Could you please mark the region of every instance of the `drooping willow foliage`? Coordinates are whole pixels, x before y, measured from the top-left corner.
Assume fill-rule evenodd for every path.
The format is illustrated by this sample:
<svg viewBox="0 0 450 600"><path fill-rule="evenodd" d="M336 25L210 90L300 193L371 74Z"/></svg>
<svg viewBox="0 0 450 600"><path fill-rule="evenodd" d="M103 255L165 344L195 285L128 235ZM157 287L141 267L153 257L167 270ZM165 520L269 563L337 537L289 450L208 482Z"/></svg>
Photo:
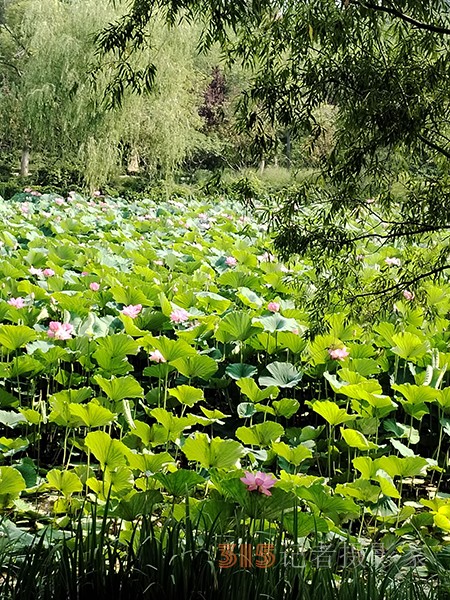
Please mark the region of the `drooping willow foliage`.
<svg viewBox="0 0 450 600"><path fill-rule="evenodd" d="M48 160L62 160L83 172L87 184L92 187L101 185L122 166L133 162L149 172L170 173L196 146L201 125L198 109L204 76L196 66L196 47L197 35L195 27L185 24L172 31L157 19L147 31L152 43L133 55L132 62L134 70L154 62L158 72L152 93L140 96L127 91L120 106L109 107L105 94L114 66L110 59L99 56L95 42L96 33L121 14L121 6L114 7L106 0L94 0L62 2L58 0L27 0L18 5L6 5L0 35L0 46L9 64L0 65L0 100L2 147L18 155L24 146L30 148L32 159L38 152Z"/></svg>

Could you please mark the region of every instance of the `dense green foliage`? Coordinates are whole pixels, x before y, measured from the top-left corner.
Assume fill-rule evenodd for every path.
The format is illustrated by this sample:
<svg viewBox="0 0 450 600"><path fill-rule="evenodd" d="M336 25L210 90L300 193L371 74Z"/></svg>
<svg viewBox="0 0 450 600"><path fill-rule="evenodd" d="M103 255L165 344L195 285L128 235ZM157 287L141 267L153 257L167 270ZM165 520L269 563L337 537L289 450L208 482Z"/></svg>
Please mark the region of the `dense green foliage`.
<svg viewBox="0 0 450 600"><path fill-rule="evenodd" d="M385 549L445 548L450 530L448 483L449 455L448 286L424 285L417 298L408 290L370 324L359 323L341 311L327 314L324 333L315 336L306 306L316 277L313 261L299 261L287 268L272 255L271 239L262 227L235 210L225 199L214 201L176 198L163 202L97 198L86 200L74 192L66 198L26 192L1 205L2 216L10 225L0 233L1 313L0 412L0 502L3 511L25 528L47 524L54 530L71 530L73 521L87 512L90 503L110 504L109 518L122 522L118 539L128 541L137 518L150 514L162 525L168 518L184 523L188 513L201 531L250 539L257 534L286 536L294 544L328 544L341 538L359 551L373 541ZM395 282L403 254L396 246L362 258L367 279L381 270ZM254 490L242 481L260 471L272 474ZM304 286L294 289L288 282L291 275L300 275Z"/></svg>
<svg viewBox="0 0 450 600"><path fill-rule="evenodd" d="M231 60L242 61L252 69L252 76L241 103L245 128L252 130L256 150L260 153L274 143L274 133L284 127L293 137L309 132L315 139L323 134L317 111L330 104L335 108L333 141L322 158L322 166L284 204L284 211L277 223L278 247L287 253L333 249L334 253L354 245L360 235L346 226L349 214L355 214L370 200L377 200L371 211L384 226L384 238L373 238L379 242L402 237L428 240L431 231L447 230L450 205L448 180L449 138L449 96L446 75L449 53L450 16L448 2L437 0L429 2L384 0L374 3L363 0L264 0L249 3L245 0L221 3L205 0L150 0L133 2L129 13L106 29L99 38L103 48L113 54L129 46L130 40L138 40L156 14L165 14L168 22L174 25L185 20L203 23L203 44L207 47L218 40ZM439 272L448 268L447 248L443 246L442 253L432 268L417 270ZM300 208L306 205L317 207L313 219L305 221ZM395 202L394 213L383 212Z"/></svg>
<svg viewBox="0 0 450 600"><path fill-rule="evenodd" d="M35 182L65 185L86 183L92 190L127 170L167 176L198 147L201 139L202 120L197 112L201 102L201 92L209 74L196 57L196 28L185 25L170 33L161 22L154 23L151 31L155 46L134 55L132 63L134 70L153 60L159 69L152 94L142 97L127 92L120 107L108 111L105 94L113 68L110 61L100 61L93 37L113 16L122 14L120 8L113 10L109 2L64 3L52 0L38 2L26 0L20 4L6 2L4 27L0 27L0 47L10 67L2 67L0 75L1 146L3 159L10 163L13 156L18 159L23 148L30 150ZM61 182L50 175L61 171Z"/></svg>

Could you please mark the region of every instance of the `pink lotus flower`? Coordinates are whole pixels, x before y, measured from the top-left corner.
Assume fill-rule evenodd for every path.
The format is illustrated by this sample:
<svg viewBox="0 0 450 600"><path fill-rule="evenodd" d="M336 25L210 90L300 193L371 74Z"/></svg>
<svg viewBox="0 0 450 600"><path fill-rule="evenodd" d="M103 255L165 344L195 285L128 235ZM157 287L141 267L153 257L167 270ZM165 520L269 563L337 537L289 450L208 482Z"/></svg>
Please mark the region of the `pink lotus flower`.
<svg viewBox="0 0 450 600"><path fill-rule="evenodd" d="M123 315L128 316L132 318L136 318L140 313L142 311L142 307L141 303L136 305L129 305L125 307L121 311Z"/></svg>
<svg viewBox="0 0 450 600"><path fill-rule="evenodd" d="M401 266L401 262L399 258L393 257L389 257L385 259L385 263L389 266L395 266L399 267Z"/></svg>
<svg viewBox="0 0 450 600"><path fill-rule="evenodd" d="M95 190L93 193L93 196L97 197L101 196L101 192L99 190Z"/></svg>
<svg viewBox="0 0 450 600"><path fill-rule="evenodd" d="M90 290L94 291L98 291L100 288L100 287L99 283L95 282L91 282L89 286Z"/></svg>
<svg viewBox="0 0 450 600"><path fill-rule="evenodd" d="M85 271L84 271L80 274L84 277L89 275L89 272Z"/></svg>
<svg viewBox="0 0 450 600"><path fill-rule="evenodd" d="M43 274L43 273L42 269L38 268L30 267L29 270L30 274L38 276L42 276Z"/></svg>
<svg viewBox="0 0 450 600"><path fill-rule="evenodd" d="M51 277L55 275L55 271L54 270L50 268L47 268L43 270L42 273L45 277Z"/></svg>
<svg viewBox="0 0 450 600"><path fill-rule="evenodd" d="M30 193L32 192L32 188L26 187L28 188L24 188L24 193Z"/></svg>
<svg viewBox="0 0 450 600"><path fill-rule="evenodd" d="M345 347L342 348L328 349L328 352L330 356L333 360L343 360L350 355L349 354L349 353Z"/></svg>
<svg viewBox="0 0 450 600"><path fill-rule="evenodd" d="M149 355L149 359L154 362L160 363L164 363L167 361L166 360L159 350L155 350Z"/></svg>
<svg viewBox="0 0 450 600"><path fill-rule="evenodd" d="M225 262L227 266L235 266L237 263L237 259L232 256L230 256L226 258Z"/></svg>
<svg viewBox="0 0 450 600"><path fill-rule="evenodd" d="M247 487L248 491L257 491L265 495L270 496L272 495L268 488L273 487L277 480L271 474L267 474L259 471L255 474L245 471L245 477L239 478Z"/></svg>
<svg viewBox="0 0 450 600"><path fill-rule="evenodd" d="M269 311L274 313L279 312L280 308L280 303L276 302L269 302L267 308Z"/></svg>
<svg viewBox="0 0 450 600"><path fill-rule="evenodd" d="M30 211L30 206L28 202L25 202L20 205L20 211L24 214L28 214Z"/></svg>
<svg viewBox="0 0 450 600"><path fill-rule="evenodd" d="M24 299L20 297L16 297L18 298L12 298L7 301L8 304L14 307L19 309L24 307L25 305Z"/></svg>
<svg viewBox="0 0 450 600"><path fill-rule="evenodd" d="M65 202L63 198L56 197L58 198L55 198L54 202L59 206L61 206L65 204Z"/></svg>
<svg viewBox="0 0 450 600"><path fill-rule="evenodd" d="M42 195L40 192L36 191L32 191L31 194L32 196L39 197Z"/></svg>
<svg viewBox="0 0 450 600"><path fill-rule="evenodd" d="M170 316L170 320L174 323L180 323L184 322L188 320L190 315L189 314L186 310L181 308L182 309L175 309L171 312Z"/></svg>
<svg viewBox="0 0 450 600"><path fill-rule="evenodd" d="M52 338L59 340L66 340L71 339L73 331L73 326L68 323L63 323L53 321L49 323L49 328L47 332L47 335Z"/></svg>
<svg viewBox="0 0 450 600"><path fill-rule="evenodd" d="M413 300L415 296L414 297L414 293L408 290L404 290L403 293L404 298L409 301Z"/></svg>

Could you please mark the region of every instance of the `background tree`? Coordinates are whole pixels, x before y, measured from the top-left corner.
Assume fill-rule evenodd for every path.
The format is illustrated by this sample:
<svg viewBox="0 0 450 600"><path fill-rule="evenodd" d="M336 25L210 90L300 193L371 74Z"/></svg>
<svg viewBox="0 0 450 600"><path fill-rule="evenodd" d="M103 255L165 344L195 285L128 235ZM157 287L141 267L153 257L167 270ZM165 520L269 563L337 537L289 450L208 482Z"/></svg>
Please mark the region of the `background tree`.
<svg viewBox="0 0 450 600"><path fill-rule="evenodd" d="M120 105L108 110L105 105L105 93L114 65L108 60L102 61L97 55L94 34L113 18L122 15L120 5L115 10L107 0L86 0L82 2L62 2L58 0L23 0L23 2L7 2L2 13L3 19L0 29L0 44L3 63L0 67L0 114L2 147L5 155L18 157L22 151L22 172L26 176L29 153L35 170L42 162L48 170L64 167L80 173L90 188L101 186L113 175L121 172L123 161L150 174L162 173L167 175L196 148L202 123L197 111L200 101L204 75L196 66L196 44L198 35L194 27L186 24L171 32L158 20L149 29L155 44L134 53L132 65L135 72L143 66L154 62L159 72L150 95L138 96L127 91Z"/></svg>
<svg viewBox="0 0 450 600"><path fill-rule="evenodd" d="M364 239L372 238L377 243L393 242L401 238L419 240L433 248L437 232L445 237L450 225L449 160L450 156L449 93L446 74L449 60L450 4L443 0L380 0L375 3L363 0L271 0L223 2L208 0L140 0L133 3L128 14L105 29L99 39L105 51L114 53L119 62L127 61L126 49L146 42L145 29L154 16L163 14L169 24L178 26L180 22L197 20L203 24L202 46L207 47L218 40L231 61L238 60L252 69L252 79L241 102L242 116L256 146L270 150L279 126L286 128L293 137L307 133L315 140L323 134L316 112L325 105L332 106L335 113L334 131L328 152L322 154L320 165L293 195L272 211L279 249L286 254L313 251L317 256L344 251L345 257L353 256L351 251ZM433 264L418 271L414 262L404 271L399 287L409 286L418 279L450 269L445 245L443 252L433 254ZM361 230L355 231L349 228L348 214L358 214Z"/></svg>

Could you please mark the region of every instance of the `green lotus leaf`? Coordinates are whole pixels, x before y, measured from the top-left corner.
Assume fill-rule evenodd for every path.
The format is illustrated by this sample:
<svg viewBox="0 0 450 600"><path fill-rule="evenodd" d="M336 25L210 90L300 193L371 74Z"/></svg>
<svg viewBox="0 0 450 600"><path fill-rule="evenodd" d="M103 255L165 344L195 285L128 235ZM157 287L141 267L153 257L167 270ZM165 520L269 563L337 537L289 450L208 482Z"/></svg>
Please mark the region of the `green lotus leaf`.
<svg viewBox="0 0 450 600"><path fill-rule="evenodd" d="M173 340L166 337L165 336L155 337L151 335L147 335L139 341L148 351L158 350L167 362L170 362L190 356L196 355L196 350L186 342L182 340Z"/></svg>
<svg viewBox="0 0 450 600"><path fill-rule="evenodd" d="M154 509L154 505L163 502L163 495L157 490L149 490L142 492L136 492L131 495L131 498L121 500L114 513L119 518L128 521L135 521L138 517L152 514Z"/></svg>
<svg viewBox="0 0 450 600"><path fill-rule="evenodd" d="M253 291L247 287L240 287L237 292L236 295L241 301L245 305L253 309L260 309L263 304L263 300Z"/></svg>
<svg viewBox="0 0 450 600"><path fill-rule="evenodd" d="M82 491L83 487L79 477L72 471L64 471L57 469L53 469L47 473L47 478L50 487L55 489L62 493L64 497L70 497L74 493Z"/></svg>
<svg viewBox="0 0 450 600"><path fill-rule="evenodd" d="M19 425L27 422L27 420L23 414L12 411L8 411L0 410L0 424L4 425L10 428L14 428Z"/></svg>
<svg viewBox="0 0 450 600"><path fill-rule="evenodd" d="M331 426L335 426L344 423L348 421L354 420L354 417L350 415L343 409L338 407L338 405L331 401L327 400L325 401L317 401L312 404L312 409L317 413L323 417Z"/></svg>
<svg viewBox="0 0 450 600"><path fill-rule="evenodd" d="M416 335L407 331L392 335L392 341L394 345L391 349L397 355L406 360L411 360L412 362L423 357L429 351L429 343L420 338Z"/></svg>
<svg viewBox="0 0 450 600"><path fill-rule="evenodd" d="M200 378L207 381L214 375L218 368L216 361L208 356L200 355L196 355L192 356L186 356L170 362L181 374L190 379L193 378Z"/></svg>
<svg viewBox="0 0 450 600"><path fill-rule="evenodd" d="M283 362L275 362L270 364L266 367L270 374L270 376L263 376L259 378L260 385L264 387L273 386L284 388L288 388L295 387L302 380L303 373L297 370L291 363Z"/></svg>
<svg viewBox="0 0 450 600"><path fill-rule="evenodd" d="M283 399L278 401L273 401L273 407L275 411L276 416L280 416L289 419L295 414L297 413L300 407L300 403L297 400L288 398Z"/></svg>
<svg viewBox="0 0 450 600"><path fill-rule="evenodd" d="M366 451L378 448L378 445L372 442L368 441L364 435L360 432L356 430L352 429L345 429L341 427L340 430L342 436L347 444L351 447L356 448L362 451Z"/></svg>
<svg viewBox="0 0 450 600"><path fill-rule="evenodd" d="M246 378L250 378L257 373L257 369L252 365L241 363L236 363L228 365L225 371L227 375L233 379L238 380Z"/></svg>
<svg viewBox="0 0 450 600"><path fill-rule="evenodd" d="M280 424L273 421L264 421L266 422L248 427L239 427L236 431L236 437L245 444L250 445L265 446L269 446L284 434L284 429Z"/></svg>
<svg viewBox="0 0 450 600"><path fill-rule="evenodd" d="M76 417L81 421L79 422L89 428L101 427L109 424L114 421L116 414L92 401L86 404L79 404L73 403L69 404L70 414L74 417Z"/></svg>
<svg viewBox="0 0 450 600"><path fill-rule="evenodd" d="M85 444L99 462L101 466L102 470L108 469L113 470L126 464L126 457L127 449L121 442L113 439L105 432L99 430L97 431L88 433L85 439Z"/></svg>
<svg viewBox="0 0 450 600"><path fill-rule="evenodd" d="M252 325L252 320L248 313L240 311L235 311L225 316L221 321L215 335L216 339L220 342L224 343L228 343L232 341L245 341L261 329Z"/></svg>
<svg viewBox="0 0 450 600"><path fill-rule="evenodd" d="M188 459L197 462L203 467L207 469L212 467L223 468L229 468L235 465L243 453L243 447L236 440L223 440L217 437L211 440L207 434L197 433L195 435L187 438L181 449Z"/></svg>
<svg viewBox="0 0 450 600"><path fill-rule="evenodd" d="M0 507L9 507L15 499L19 497L20 494L26 487L24 479L19 471L13 467L9 466L0 466Z"/></svg>
<svg viewBox="0 0 450 600"><path fill-rule="evenodd" d="M187 496L199 485L205 482L205 479L193 471L182 469L178 469L177 471L170 473L157 473L152 477L163 484L168 493L174 496Z"/></svg>
<svg viewBox="0 0 450 600"><path fill-rule="evenodd" d="M305 460L312 457L312 453L311 450L302 445L294 447L289 446L283 442L276 442L272 444L272 448L275 453L285 459L286 461L295 466L298 466Z"/></svg>
<svg viewBox="0 0 450 600"><path fill-rule="evenodd" d="M24 346L30 342L36 339L38 335L37 332L29 327L22 325L0 325L0 344L9 350L16 350Z"/></svg>
<svg viewBox="0 0 450 600"><path fill-rule="evenodd" d="M238 379L237 384L241 390L242 393L254 403L259 403L268 398L272 399L277 397L279 393L278 387L274 386L269 386L265 389L261 390L253 379L249 378L243 378L239 380Z"/></svg>
<svg viewBox="0 0 450 600"><path fill-rule="evenodd" d="M181 385L169 390L169 395L176 398L180 403L187 406L192 407L198 402L204 400L204 394L203 390L187 385Z"/></svg>
<svg viewBox="0 0 450 600"><path fill-rule="evenodd" d="M258 317L254 319L255 323L261 324L264 330L271 333L280 332L291 332L299 330L299 325L295 319L291 319L284 317L278 313L273 314L265 316Z"/></svg>
<svg viewBox="0 0 450 600"><path fill-rule="evenodd" d="M110 380L106 379L99 375L95 375L94 379L99 386L110 400L117 402L127 398L138 398L143 397L144 393L143 389L133 376L128 376L117 378L113 376Z"/></svg>

